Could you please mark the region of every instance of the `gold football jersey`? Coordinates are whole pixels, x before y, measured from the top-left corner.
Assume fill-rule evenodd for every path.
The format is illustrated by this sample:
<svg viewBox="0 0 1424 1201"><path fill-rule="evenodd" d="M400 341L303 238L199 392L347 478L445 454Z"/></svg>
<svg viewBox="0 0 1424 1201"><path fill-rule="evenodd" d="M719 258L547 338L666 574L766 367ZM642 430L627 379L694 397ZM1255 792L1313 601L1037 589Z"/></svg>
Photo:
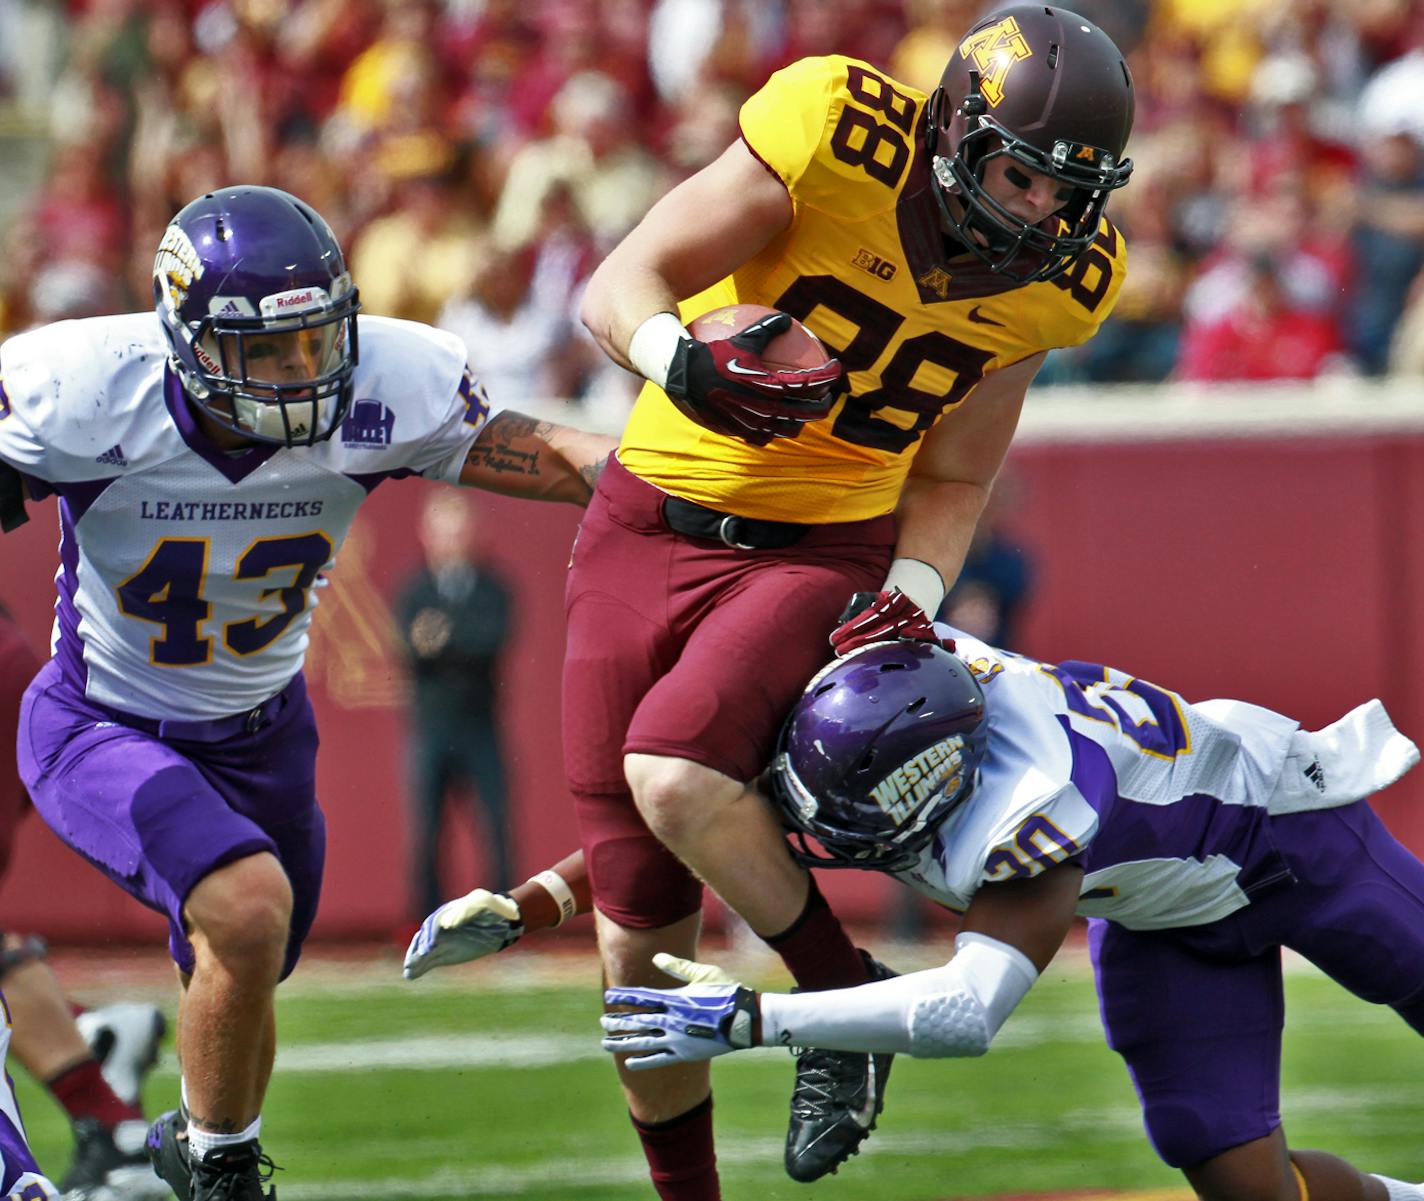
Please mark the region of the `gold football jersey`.
<svg viewBox="0 0 1424 1201"><path fill-rule="evenodd" d="M645 383L622 439L618 458L634 473L665 491L721 511L762 519L823 523L865 519L894 510L916 447L944 412L962 403L985 374L1043 351L1086 342L1112 309L1123 280L1126 257L1123 237L1104 219L1095 244L1058 278L1017 287L968 254L948 259L923 138L925 94L889 79L862 61L834 56L804 59L776 73L740 110L741 135L752 152L785 183L793 203L793 220L785 232L730 276L679 305L684 322L721 305L752 302L785 311L805 323L843 363L851 389L824 420L807 424L799 436L759 447L708 431L683 415L654 383Z"/></svg>

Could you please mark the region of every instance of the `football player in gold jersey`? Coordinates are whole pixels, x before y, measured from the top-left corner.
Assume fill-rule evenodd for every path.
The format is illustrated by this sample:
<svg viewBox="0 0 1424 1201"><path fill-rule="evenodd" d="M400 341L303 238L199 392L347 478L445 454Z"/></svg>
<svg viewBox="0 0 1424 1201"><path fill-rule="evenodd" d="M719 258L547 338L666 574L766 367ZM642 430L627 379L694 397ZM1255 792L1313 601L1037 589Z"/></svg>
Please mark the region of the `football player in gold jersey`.
<svg viewBox="0 0 1424 1201"><path fill-rule="evenodd" d="M656 950L692 958L704 881L779 952L802 989L844 986L886 971L853 946L806 873L788 854L777 820L748 785L768 760L779 721L826 655L891 636L933 639L930 621L956 574L1014 431L1025 392L1048 349L1085 342L1110 312L1122 283L1126 246L1102 209L1132 171L1123 154L1133 115L1133 85L1120 53L1103 31L1070 11L1041 5L1004 8L981 20L957 46L938 89L929 97L850 57L807 58L777 73L740 111L741 140L658 203L592 276L582 317L609 356L648 380L581 527L569 578L563 725L567 772L576 800L608 983L643 986L669 981L650 964ZM815 1180L854 1153L879 1114L889 1057L808 1050L799 1057L785 1165L796 1180ZM659 1196L679 1201L718 1197L707 1068L693 1064L621 1077ZM817 397L757 357L755 338L731 353L694 340L683 323L715 307L740 301L770 306L804 322L840 360L842 391Z"/></svg>

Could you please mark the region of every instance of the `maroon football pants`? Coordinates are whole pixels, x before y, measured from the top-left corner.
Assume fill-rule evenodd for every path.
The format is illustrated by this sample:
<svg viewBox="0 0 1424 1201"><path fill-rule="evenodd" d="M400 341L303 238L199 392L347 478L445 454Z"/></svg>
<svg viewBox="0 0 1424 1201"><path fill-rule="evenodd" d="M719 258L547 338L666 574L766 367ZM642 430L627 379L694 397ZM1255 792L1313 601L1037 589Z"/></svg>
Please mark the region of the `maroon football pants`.
<svg viewBox="0 0 1424 1201"><path fill-rule="evenodd" d="M751 781L767 765L782 720L810 677L831 658L827 637L851 593L881 587L896 539L893 517L814 526L793 547L773 550L739 550L719 541L675 534L664 523L661 492L610 460L579 530L567 588L567 647L563 680L563 746L596 906L619 925L635 929L660 929L697 911L702 886L646 828L625 782L623 756L634 752L692 760L738 780Z"/></svg>

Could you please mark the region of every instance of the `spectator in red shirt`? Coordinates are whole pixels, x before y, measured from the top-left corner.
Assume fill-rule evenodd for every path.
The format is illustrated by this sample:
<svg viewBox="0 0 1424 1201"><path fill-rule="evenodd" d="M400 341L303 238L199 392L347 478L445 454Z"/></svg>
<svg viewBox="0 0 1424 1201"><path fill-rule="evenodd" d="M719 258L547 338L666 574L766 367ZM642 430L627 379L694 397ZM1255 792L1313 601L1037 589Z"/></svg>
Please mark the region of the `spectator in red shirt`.
<svg viewBox="0 0 1424 1201"><path fill-rule="evenodd" d="M1317 377L1336 363L1343 351L1340 335L1327 313L1302 307L1291 301L1280 283L1280 266L1272 256L1261 254L1248 261L1248 284L1239 300L1217 316L1189 321L1186 327L1176 373L1182 380L1297 380Z"/></svg>

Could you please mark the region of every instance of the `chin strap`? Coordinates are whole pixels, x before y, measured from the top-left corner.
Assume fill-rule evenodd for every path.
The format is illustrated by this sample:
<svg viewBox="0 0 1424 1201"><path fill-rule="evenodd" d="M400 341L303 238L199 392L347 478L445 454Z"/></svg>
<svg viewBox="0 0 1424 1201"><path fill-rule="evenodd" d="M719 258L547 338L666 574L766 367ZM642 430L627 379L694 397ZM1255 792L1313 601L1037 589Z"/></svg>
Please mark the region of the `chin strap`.
<svg viewBox="0 0 1424 1201"><path fill-rule="evenodd" d="M987 102L982 93L982 76L978 70L970 69L968 73L969 81L969 90L961 106L965 116L977 124L979 118L983 116L987 110Z"/></svg>

